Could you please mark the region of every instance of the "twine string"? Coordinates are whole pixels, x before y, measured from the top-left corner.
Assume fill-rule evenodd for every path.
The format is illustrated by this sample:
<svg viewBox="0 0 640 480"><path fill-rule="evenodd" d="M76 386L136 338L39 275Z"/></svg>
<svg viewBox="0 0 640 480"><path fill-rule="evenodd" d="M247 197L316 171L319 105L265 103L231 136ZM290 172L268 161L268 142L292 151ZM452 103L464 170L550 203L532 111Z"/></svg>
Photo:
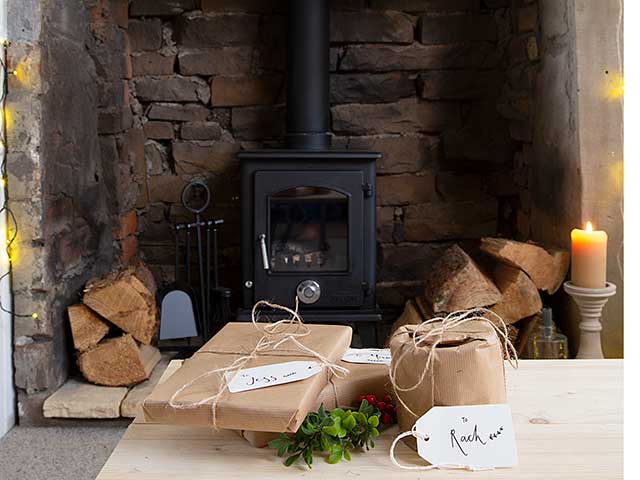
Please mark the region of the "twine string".
<svg viewBox="0 0 640 480"><path fill-rule="evenodd" d="M508 337L508 329L503 319L493 311L483 308L474 309L457 311L444 316L437 316L423 322L415 327L411 337L413 348L404 348L399 357L393 361L389 369L390 382L394 390L396 398L405 409L414 417L419 418L418 414L411 409L402 398L400 393L414 391L422 384L427 374L431 374L431 397L432 403L434 398L434 373L433 364L435 360L436 348L443 342L445 333L472 321L479 321L489 324L501 339L500 345L510 365L516 369L518 365L518 358L517 351ZM404 387L399 385L396 379L397 369L408 353L412 353L424 345L429 345L425 366L421 371L418 379L414 385ZM389 454L392 464L402 469L411 470L431 470L437 468L444 468L478 470L478 468L456 465L409 466L398 463L395 457L395 448L401 439L411 436L417 439L428 441L428 437L417 432L415 423L411 430L399 434L392 443ZM402 332L396 331L391 338L392 339Z"/></svg>
<svg viewBox="0 0 640 480"><path fill-rule="evenodd" d="M253 306L251 319L254 326L262 335L252 351L234 360L230 365L209 370L195 377L176 390L168 401L170 407L181 410L195 408L211 402L212 416L212 426L216 429L217 421L217 406L220 399L235 380L248 362L267 352L275 351L287 342L291 342L300 351L316 359L326 368L329 379L333 376L343 377L350 373L348 369L334 363L324 356L303 344L298 339L311 334L309 327L304 324L299 312L299 303L296 297L294 309L264 300L259 301ZM177 401L178 396L198 382L212 376L218 376L220 385L217 391L212 395L194 402L183 402ZM286 312L290 317L274 322L259 323L260 309L263 307Z"/></svg>
<svg viewBox="0 0 640 480"><path fill-rule="evenodd" d="M425 441L429 441L429 437L416 431L415 424L411 431L404 432L398 435L394 440L391 445L389 453L389 457L392 464L400 469L416 471L426 471L445 468L450 469L457 469L473 471L492 470L492 468L483 468L454 464L442 464L420 465L404 465L399 463L395 455L395 450L398 442L404 438L412 436Z"/></svg>
<svg viewBox="0 0 640 480"><path fill-rule="evenodd" d="M511 366L516 369L518 360L516 349L508 338L508 329L503 319L497 314L488 309L476 308L477 309L455 311L445 316L437 316L431 319L427 320L416 326L411 336L414 348L405 348L397 359L390 367L390 381L399 402L415 417L420 417L406 404L399 392L408 392L416 390L423 382L428 372L433 377L433 364L435 360L436 348L443 342L445 333L469 322L480 321L489 324L498 335L501 341L501 346ZM425 367L421 370L418 380L412 386L400 386L397 381L397 371L406 356L425 344L429 345ZM391 338L393 338L402 332L396 331ZM432 399L433 397L433 380L432 383ZM433 328L432 324L439 324Z"/></svg>

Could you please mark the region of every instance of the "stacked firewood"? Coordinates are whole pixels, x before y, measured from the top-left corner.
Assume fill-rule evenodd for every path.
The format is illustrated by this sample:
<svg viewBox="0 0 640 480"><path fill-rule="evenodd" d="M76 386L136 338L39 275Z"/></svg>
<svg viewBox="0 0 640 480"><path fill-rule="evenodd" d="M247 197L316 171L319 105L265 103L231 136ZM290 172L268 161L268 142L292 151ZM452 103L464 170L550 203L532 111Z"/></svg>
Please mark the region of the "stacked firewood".
<svg viewBox="0 0 640 480"><path fill-rule="evenodd" d="M427 276L424 295L408 302L402 315L393 325L392 332L403 324L418 323L435 316L475 308L487 308L500 316L508 327L510 340L521 354L529 336L538 323L542 306L540 290L553 295L560 287L569 269L570 255L567 251L545 249L539 245L498 238L482 238L478 249L472 252L474 259L457 244L447 248Z"/></svg>
<svg viewBox="0 0 640 480"><path fill-rule="evenodd" d="M159 350L151 344L156 334L158 326L158 316L155 296L157 288L150 272L144 265L140 264L114 272L103 278L89 281L86 285L81 304L70 306L68 312L74 347L77 352L77 362L80 370L85 378L92 383L109 386L129 386L148 379L154 367L160 359Z"/></svg>

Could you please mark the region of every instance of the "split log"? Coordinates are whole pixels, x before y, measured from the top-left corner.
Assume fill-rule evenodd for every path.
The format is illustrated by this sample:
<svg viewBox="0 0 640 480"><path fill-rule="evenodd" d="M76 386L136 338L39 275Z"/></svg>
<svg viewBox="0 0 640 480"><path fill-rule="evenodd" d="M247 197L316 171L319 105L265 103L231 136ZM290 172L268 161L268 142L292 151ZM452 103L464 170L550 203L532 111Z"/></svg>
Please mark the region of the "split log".
<svg viewBox="0 0 640 480"><path fill-rule="evenodd" d="M96 345L109 331L109 324L103 320L89 308L81 303L68 307L68 312L74 348L82 352Z"/></svg>
<svg viewBox="0 0 640 480"><path fill-rule="evenodd" d="M434 264L433 269L428 276L425 288L425 297L427 308L436 313L450 313L455 311L473 308L491 306L499 303L502 299L501 293L492 281L485 275L474 261L457 245L453 245L444 252L439 260Z"/></svg>
<svg viewBox="0 0 640 480"><path fill-rule="evenodd" d="M84 377L89 381L98 385L113 386L128 386L136 384L148 379L153 369L161 358L159 350L155 347L144 345L139 347L131 335L126 334L120 337L109 339L100 343L95 347L80 354L78 358L78 365Z"/></svg>
<svg viewBox="0 0 640 480"><path fill-rule="evenodd" d="M517 341L517 345L516 349L519 357L523 356L531 335L535 333L539 326L541 322L541 314L537 314L522 320L518 324L519 332Z"/></svg>
<svg viewBox="0 0 640 480"><path fill-rule="evenodd" d="M512 324L522 319L538 313L542 308L542 303L540 295L536 286L532 281L522 270L503 264L499 263L494 270L493 275L493 279L502 294L502 301L490 309L502 318L507 325Z"/></svg>
<svg viewBox="0 0 640 480"><path fill-rule="evenodd" d="M135 259L132 264L133 268L135 268L135 275L145 286L154 297L157 292L157 284L153 275L151 271L144 262L140 259Z"/></svg>
<svg viewBox="0 0 640 480"><path fill-rule="evenodd" d="M568 252L556 250L551 253L538 245L497 238L482 238L480 247L482 251L502 262L521 269L531 278L538 289L546 291L551 294L555 293L561 285L568 271L570 258Z"/></svg>
<svg viewBox="0 0 640 480"><path fill-rule="evenodd" d="M158 325L157 307L155 297L136 275L135 268L129 268L119 272L115 272L102 279L89 281L85 289L83 303L96 312L144 344L150 344L157 331Z"/></svg>
<svg viewBox="0 0 640 480"><path fill-rule="evenodd" d="M423 296L419 296L415 298L415 304L421 316L423 321L429 320L435 317L437 315L429 307L426 300Z"/></svg>
<svg viewBox="0 0 640 480"><path fill-rule="evenodd" d="M548 293L553 294L562 286L569 270L571 259L571 254L567 251L554 249L549 251L553 258L554 267L553 270L554 273L551 278Z"/></svg>
<svg viewBox="0 0 640 480"><path fill-rule="evenodd" d="M417 304L417 299L406 300L404 311L397 320L393 324L391 328L389 337L385 343L385 348L388 348L390 339L399 328L405 325L416 325L421 323L425 320L422 315Z"/></svg>

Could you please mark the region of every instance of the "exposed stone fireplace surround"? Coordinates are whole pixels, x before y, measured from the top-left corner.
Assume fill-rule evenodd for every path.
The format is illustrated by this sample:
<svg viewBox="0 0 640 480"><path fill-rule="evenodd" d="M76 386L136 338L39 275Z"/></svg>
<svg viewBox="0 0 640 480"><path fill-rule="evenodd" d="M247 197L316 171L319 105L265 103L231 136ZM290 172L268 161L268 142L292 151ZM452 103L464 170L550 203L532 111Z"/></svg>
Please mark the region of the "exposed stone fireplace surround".
<svg viewBox="0 0 640 480"><path fill-rule="evenodd" d="M14 363L21 423L41 423L41 403L65 380L72 365L64 308L77 300L85 281L139 255L150 265L161 285L173 276L172 223L190 218L180 205L180 191L189 179L205 178L216 201L210 213L225 219L220 240L223 250L221 279L240 297L239 227L240 223L238 151L243 148L267 148L279 145L284 133L285 1L269 0L32 0L8 8L17 23L9 61L24 68L25 81L12 80L9 101L15 113L10 133L9 194L20 225L14 285L16 311L39 312L38 319L16 319ZM518 239L550 239L530 222L551 205L541 205L531 182L536 176L536 116L541 90L541 60L557 50L561 35L548 40L548 24L570 33L573 1L561 0L564 10L545 0L333 0L331 24L331 113L335 147L382 151L384 158L378 165L378 301L390 322L407 299L421 292L424 273L448 242L498 234ZM621 355L621 345L615 344L608 353ZM569 219L580 224L580 213L573 212ZM566 238L555 242L566 247Z"/></svg>

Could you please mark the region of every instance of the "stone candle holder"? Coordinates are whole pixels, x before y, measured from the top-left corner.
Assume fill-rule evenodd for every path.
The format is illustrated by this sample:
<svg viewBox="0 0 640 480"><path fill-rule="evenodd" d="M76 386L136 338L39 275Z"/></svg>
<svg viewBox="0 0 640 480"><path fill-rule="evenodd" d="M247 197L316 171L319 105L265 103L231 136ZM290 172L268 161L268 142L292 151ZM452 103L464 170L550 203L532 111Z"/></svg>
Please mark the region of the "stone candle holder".
<svg viewBox="0 0 640 480"><path fill-rule="evenodd" d="M612 283L607 282L605 288L588 288L578 287L569 281L564 283L564 289L573 299L576 303L580 311L582 320L579 325L581 333L578 352L576 358L581 359L600 359L604 358L601 346L601 335L602 325L600 321L603 308L609 298L616 294L616 285Z"/></svg>

